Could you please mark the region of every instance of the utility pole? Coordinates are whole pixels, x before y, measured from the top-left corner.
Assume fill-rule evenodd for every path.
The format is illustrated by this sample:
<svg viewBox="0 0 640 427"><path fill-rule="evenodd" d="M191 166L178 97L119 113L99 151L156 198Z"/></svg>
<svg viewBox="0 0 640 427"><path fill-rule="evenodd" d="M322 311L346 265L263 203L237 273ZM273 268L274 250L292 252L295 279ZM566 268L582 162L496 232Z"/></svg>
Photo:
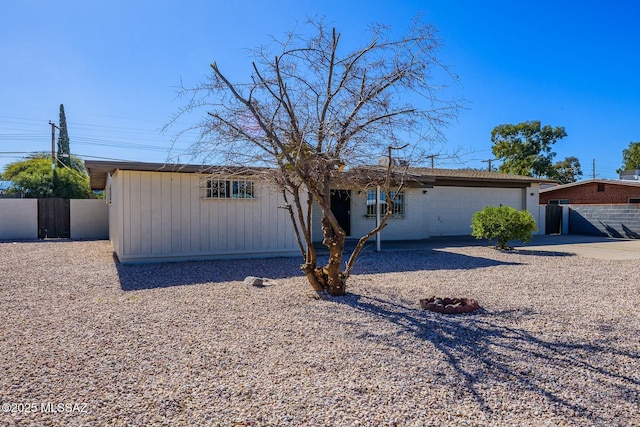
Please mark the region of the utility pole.
<svg viewBox="0 0 640 427"><path fill-rule="evenodd" d="M431 162L431 169L434 169L434 159L438 156L433 154L432 155L428 155L425 157L430 158Z"/></svg>
<svg viewBox="0 0 640 427"><path fill-rule="evenodd" d="M492 172L492 162L500 159L486 159L488 160L483 160L480 162L487 163L488 163L488 171L491 172Z"/></svg>
<svg viewBox="0 0 640 427"><path fill-rule="evenodd" d="M49 121L49 125L51 125L51 130L52 134L51 139L51 152L52 166L52 170L55 169L56 158L55 157L55 129L59 129L59 128L56 124L51 121Z"/></svg>
<svg viewBox="0 0 640 427"><path fill-rule="evenodd" d="M596 177L596 162L594 157L592 164L592 179L595 179Z"/></svg>

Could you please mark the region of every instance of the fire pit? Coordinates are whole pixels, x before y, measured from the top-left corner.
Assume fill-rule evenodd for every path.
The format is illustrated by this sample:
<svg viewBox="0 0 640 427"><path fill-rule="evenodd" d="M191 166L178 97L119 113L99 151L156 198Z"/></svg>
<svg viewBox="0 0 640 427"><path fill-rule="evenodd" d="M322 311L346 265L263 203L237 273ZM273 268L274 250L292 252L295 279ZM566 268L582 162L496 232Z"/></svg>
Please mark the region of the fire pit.
<svg viewBox="0 0 640 427"><path fill-rule="evenodd" d="M479 308L479 304L476 300L469 298L442 298L433 296L435 297L420 300L420 304L423 309L446 314L452 314L469 313Z"/></svg>

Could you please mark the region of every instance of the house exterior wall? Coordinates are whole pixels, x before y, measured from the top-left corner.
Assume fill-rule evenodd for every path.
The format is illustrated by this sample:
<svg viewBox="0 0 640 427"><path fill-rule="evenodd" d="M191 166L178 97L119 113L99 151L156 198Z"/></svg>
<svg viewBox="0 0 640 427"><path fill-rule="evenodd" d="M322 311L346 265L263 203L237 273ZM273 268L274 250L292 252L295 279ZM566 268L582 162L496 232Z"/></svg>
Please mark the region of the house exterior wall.
<svg viewBox="0 0 640 427"><path fill-rule="evenodd" d="M598 182L590 182L582 184L555 190L547 191L540 193L540 204L548 204L550 200L568 199L570 204L624 204L628 203L629 198L640 198L640 186L621 185L613 183L602 183L604 186L604 191L598 191Z"/></svg>
<svg viewBox="0 0 640 427"><path fill-rule="evenodd" d="M426 198L421 189L410 189L404 189L405 214L401 216L393 216L388 220L387 226L380 232L381 240L415 240L427 238L427 224L424 219L426 204ZM351 189L351 233L347 238L359 239L376 227L376 217L367 217L367 190ZM322 241L321 223L322 211L318 203L314 202L312 206L312 240L317 243Z"/></svg>
<svg viewBox="0 0 640 427"><path fill-rule="evenodd" d="M539 184L535 183L524 188L467 187L437 186L428 189L416 188L405 189L405 215L401 217L391 217L386 226L381 232L381 240L418 240L436 236L471 235L470 225L473 214L486 206L509 205L519 210L526 209L532 214L540 230L544 234L544 211L539 208ZM348 238L360 238L375 227L375 217L366 217L366 207L367 191L351 189L351 234ZM312 213L313 242L322 242L321 223L322 212L318 204L314 202Z"/></svg>
<svg viewBox="0 0 640 427"><path fill-rule="evenodd" d="M471 221L474 213L481 210L487 206L507 205L519 210L526 209L528 197L535 198L535 191L530 188L505 188L436 186L428 191L428 206L425 217L429 227L428 231L431 236L471 235ZM538 211L536 202L536 210L531 214L537 215ZM534 192L534 196L529 195Z"/></svg>
<svg viewBox="0 0 640 427"><path fill-rule="evenodd" d="M121 205L122 193L122 183L121 174L117 174L114 176L109 174L107 178L106 197L109 213L109 239L116 254L120 254L123 252L121 243L122 239L121 239L123 223L123 214Z"/></svg>
<svg viewBox="0 0 640 427"><path fill-rule="evenodd" d="M117 170L110 179L111 202L109 215L110 221L110 239L121 262L173 261L190 259L239 258L267 256L286 256L300 254L288 212L277 207L284 204L281 193L262 182L254 182L254 199L205 199L202 187L203 175L184 173L129 171Z"/></svg>
<svg viewBox="0 0 640 427"><path fill-rule="evenodd" d="M37 240L38 236L38 199L0 199L0 240Z"/></svg>
<svg viewBox="0 0 640 427"><path fill-rule="evenodd" d="M380 233L381 240L417 240L429 237L427 225L425 221L426 198L421 189L407 188L403 190L404 194L404 203L405 213L401 216L392 216L388 219L387 224ZM366 217L367 201L367 191L363 191L360 196L356 190L352 210L352 237L356 238L360 238L376 227L376 217Z"/></svg>
<svg viewBox="0 0 640 427"><path fill-rule="evenodd" d="M105 200L97 199L70 199L70 235L71 239L107 239L109 234L108 207Z"/></svg>

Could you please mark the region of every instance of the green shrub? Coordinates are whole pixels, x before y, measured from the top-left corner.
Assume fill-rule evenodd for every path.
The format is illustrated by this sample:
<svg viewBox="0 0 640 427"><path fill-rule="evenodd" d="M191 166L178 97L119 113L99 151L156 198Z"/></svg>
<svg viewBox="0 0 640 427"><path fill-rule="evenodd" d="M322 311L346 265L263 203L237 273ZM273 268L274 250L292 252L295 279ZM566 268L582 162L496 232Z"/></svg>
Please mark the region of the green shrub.
<svg viewBox="0 0 640 427"><path fill-rule="evenodd" d="M473 216L471 225L472 231L472 235L478 239L486 238L490 240L497 239L497 248L502 249L507 249L507 241L516 239L526 243L532 239L532 233L537 230L535 221L531 213L525 210L519 211L509 206L501 206L497 207L493 206L488 206L477 212Z"/></svg>

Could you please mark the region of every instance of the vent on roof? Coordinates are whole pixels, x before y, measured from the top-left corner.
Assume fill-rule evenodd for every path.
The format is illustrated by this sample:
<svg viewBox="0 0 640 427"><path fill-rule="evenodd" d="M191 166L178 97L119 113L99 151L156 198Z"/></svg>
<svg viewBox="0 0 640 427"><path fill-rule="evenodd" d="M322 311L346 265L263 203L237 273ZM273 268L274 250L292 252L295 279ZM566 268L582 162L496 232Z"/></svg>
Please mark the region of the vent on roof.
<svg viewBox="0 0 640 427"><path fill-rule="evenodd" d="M622 171L620 174L620 179L623 180L636 180L636 181L640 180L640 170L628 170L626 171Z"/></svg>
<svg viewBox="0 0 640 427"><path fill-rule="evenodd" d="M392 161L392 166L399 167L404 167L409 165L409 162L405 159L397 158L393 158ZM389 158L387 157L380 157L378 160L378 165L380 166L387 167L389 164Z"/></svg>

